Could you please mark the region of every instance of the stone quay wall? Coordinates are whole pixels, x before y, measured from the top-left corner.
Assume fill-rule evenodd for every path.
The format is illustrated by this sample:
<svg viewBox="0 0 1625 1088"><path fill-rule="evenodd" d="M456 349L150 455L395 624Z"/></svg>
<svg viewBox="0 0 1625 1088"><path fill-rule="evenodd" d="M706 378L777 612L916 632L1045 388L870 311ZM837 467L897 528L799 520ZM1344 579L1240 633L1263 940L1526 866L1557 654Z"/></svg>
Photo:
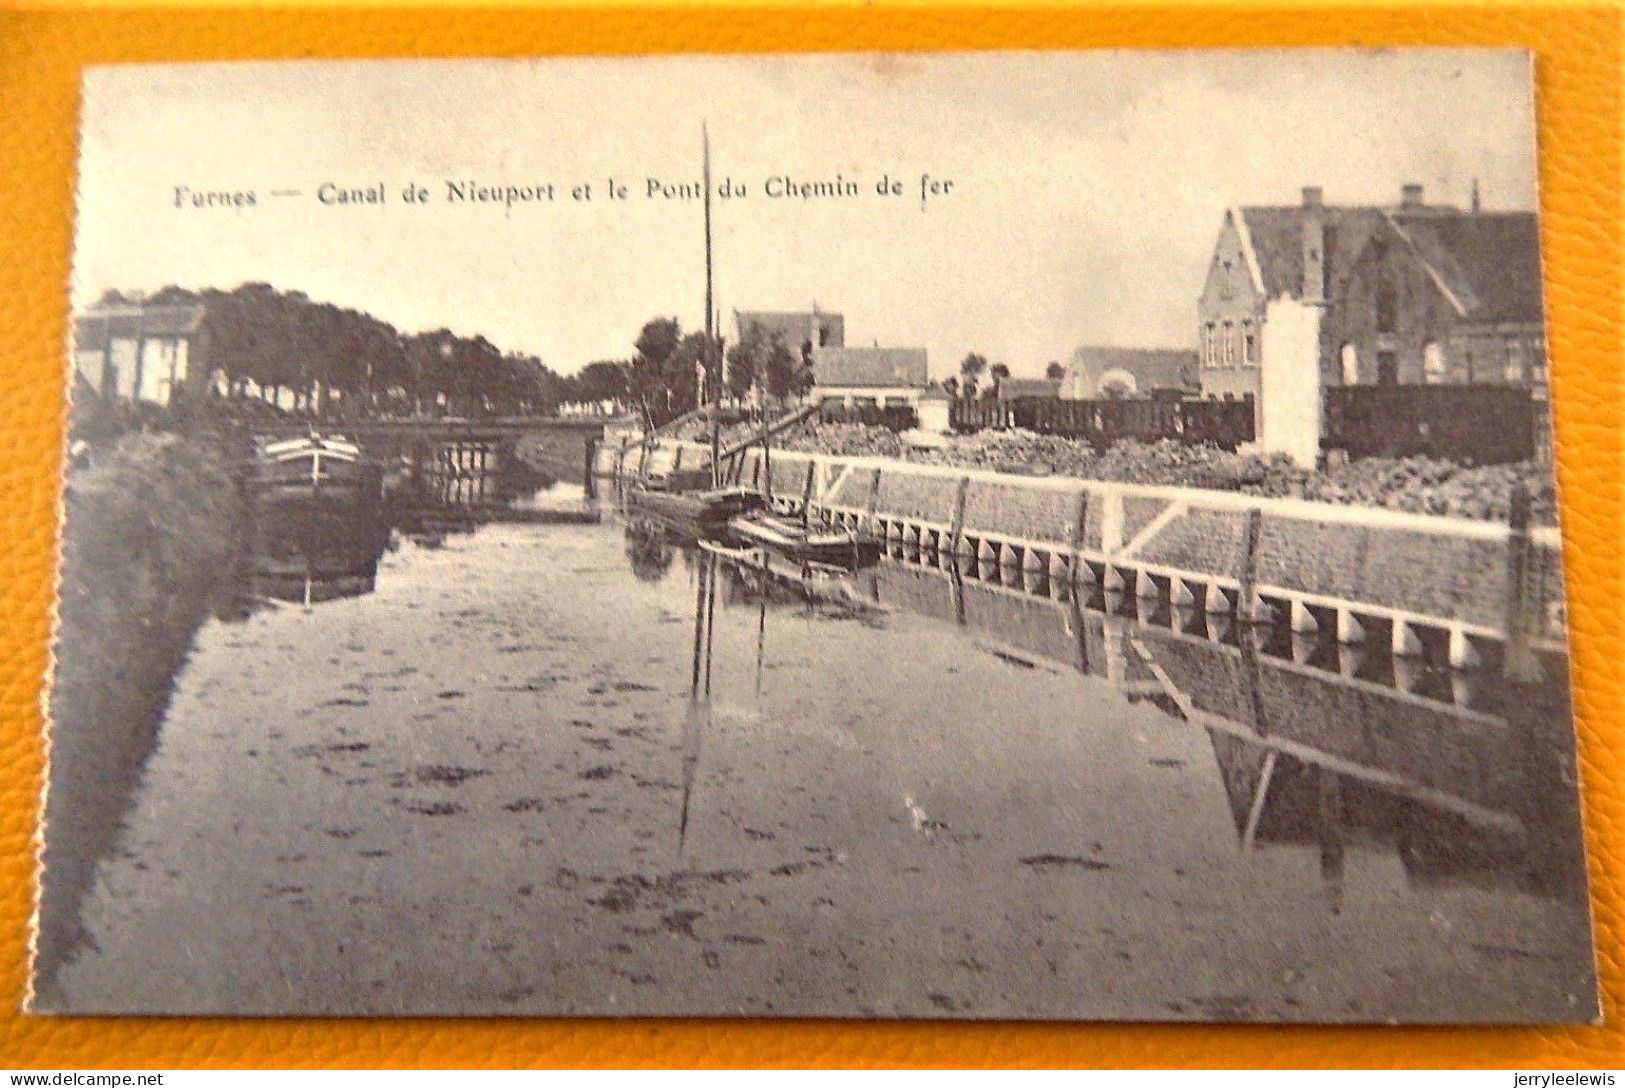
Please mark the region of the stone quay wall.
<svg viewBox="0 0 1625 1088"><path fill-rule="evenodd" d="M1033 477L885 459L749 449L729 463L728 481L769 491L781 509L803 508L833 524L862 527L895 542L1100 585L1105 590L1169 599L1173 605L1239 613L1249 619L1286 621L1302 631L1333 629L1342 643L1389 641L1394 653L1422 655L1465 667L1501 651L1512 624L1535 649L1561 652L1566 646L1559 534L1544 526L1516 535L1507 525L1359 507L1186 488L1124 484L1055 476ZM664 442L647 449L600 447L594 472L613 479L703 466L710 451L700 443Z"/></svg>

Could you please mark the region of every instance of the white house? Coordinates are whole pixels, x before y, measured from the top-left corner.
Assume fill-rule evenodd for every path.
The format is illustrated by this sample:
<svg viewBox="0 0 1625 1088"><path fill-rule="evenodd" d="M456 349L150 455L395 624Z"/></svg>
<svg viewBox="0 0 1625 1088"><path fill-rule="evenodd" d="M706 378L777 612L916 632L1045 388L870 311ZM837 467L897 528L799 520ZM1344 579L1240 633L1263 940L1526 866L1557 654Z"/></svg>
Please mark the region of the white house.
<svg viewBox="0 0 1625 1088"><path fill-rule="evenodd" d="M174 391L191 382L206 381L200 346L205 309L201 303L133 304L117 300L94 307L74 319L73 358L77 379L103 395L167 405Z"/></svg>
<svg viewBox="0 0 1625 1088"><path fill-rule="evenodd" d="M840 347L816 347L812 350L813 380L812 398L816 401L837 401L848 407L867 405L886 406L913 406L929 384L926 348Z"/></svg>

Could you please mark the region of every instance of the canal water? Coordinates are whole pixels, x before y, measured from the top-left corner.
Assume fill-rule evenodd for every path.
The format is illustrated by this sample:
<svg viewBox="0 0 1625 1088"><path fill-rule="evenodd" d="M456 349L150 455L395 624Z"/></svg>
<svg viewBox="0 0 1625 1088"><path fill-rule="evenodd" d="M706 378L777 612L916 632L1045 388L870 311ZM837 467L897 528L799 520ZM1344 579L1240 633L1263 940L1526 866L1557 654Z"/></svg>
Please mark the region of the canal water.
<svg viewBox="0 0 1625 1088"><path fill-rule="evenodd" d="M1136 615L1132 600L1073 600L1067 588L999 568L954 570L900 549L869 571L815 573L709 551L556 485L528 502L520 524L413 525L378 541L358 570L258 585L255 604L200 631L118 842L81 913L92 942L60 973L62 1005L78 1013L727 1015L1468 1021L1585 1018L1593 984L1584 877L1578 866L1572 732L1560 688L1512 699L1462 676L1421 677L1193 615Z"/></svg>

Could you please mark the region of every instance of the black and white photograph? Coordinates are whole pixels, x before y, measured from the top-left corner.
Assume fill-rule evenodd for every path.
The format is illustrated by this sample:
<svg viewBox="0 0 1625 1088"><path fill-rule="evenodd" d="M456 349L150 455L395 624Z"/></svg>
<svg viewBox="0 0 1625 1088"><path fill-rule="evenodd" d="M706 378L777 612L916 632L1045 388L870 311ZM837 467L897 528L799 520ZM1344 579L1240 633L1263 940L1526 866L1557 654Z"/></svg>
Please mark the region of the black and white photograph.
<svg viewBox="0 0 1625 1088"><path fill-rule="evenodd" d="M88 68L82 81L59 585L29 1009L62 1015L659 1017L1497 1024L1594 1022L1598 1006L1569 672L1543 297L1533 70L1524 50L1430 48L768 55L151 64Z"/></svg>

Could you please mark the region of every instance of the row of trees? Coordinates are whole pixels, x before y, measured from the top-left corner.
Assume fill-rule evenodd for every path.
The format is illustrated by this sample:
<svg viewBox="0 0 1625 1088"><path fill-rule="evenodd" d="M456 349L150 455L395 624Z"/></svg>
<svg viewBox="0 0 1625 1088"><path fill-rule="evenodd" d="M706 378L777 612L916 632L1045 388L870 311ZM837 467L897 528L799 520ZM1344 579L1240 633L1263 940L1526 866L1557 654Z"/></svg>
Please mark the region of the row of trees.
<svg viewBox="0 0 1625 1088"><path fill-rule="evenodd" d="M410 335L364 312L314 301L299 291L281 291L266 283L246 283L231 291L165 288L142 300L148 305L202 304L207 363L233 395L260 397L320 413L340 402L346 412L417 414L426 412L550 414L564 405L632 407L655 427L694 409L716 379L735 400L793 397L812 385L811 345L792 345L754 331L742 342L726 345L702 332L684 332L676 318L654 318L641 328L629 359L592 362L574 376L560 375L534 356L503 351L482 336L462 337L444 328ZM974 399L985 374L989 379L982 395L993 396L998 379L1010 376L1008 367L972 352L961 362L960 375L942 383L952 395ZM131 300L110 291L99 305L119 305ZM1058 379L1063 368L1052 362L1049 376Z"/></svg>
<svg viewBox="0 0 1625 1088"><path fill-rule="evenodd" d="M692 411L709 385L719 360L725 357L722 378L726 392L738 401L761 395L776 398L798 396L812 387L811 344L794 349L778 335L764 337L753 328L745 340L725 347L700 332L684 334L675 318L657 318L645 324L634 344L635 353L630 360L592 363L576 376L574 390L584 402L612 402L633 407L654 427ZM959 376L945 379L942 386L952 396L971 399L996 396L998 382L1011 374L1009 367L972 352L961 363ZM1052 361L1045 370L1049 380L1061 380L1066 372L1060 361Z"/></svg>
<svg viewBox="0 0 1625 1088"><path fill-rule="evenodd" d="M779 337L750 339L727 347L725 368L721 342L700 332L684 333L675 317L648 321L635 339L630 359L592 362L573 376L560 375L534 356L503 351L482 336L462 337L446 329L408 335L367 313L314 301L299 291L281 291L266 283L246 283L232 290L165 288L141 300L145 305L203 305L200 339L207 344L207 364L232 395L259 397L321 414L339 403L347 413L554 413L563 405L633 407L655 426L693 410L720 367L729 392L741 400L758 388L777 398L801 392L812 384L808 351L794 352ZM111 291L97 305L118 306L133 300Z"/></svg>
<svg viewBox="0 0 1625 1088"><path fill-rule="evenodd" d="M635 354L630 360L592 363L576 376L574 389L583 401L612 402L637 409L651 426L658 426L697 408L702 390L707 389L718 359L725 356L722 379L727 394L741 401L763 394L772 398L796 397L812 387L811 344L794 349L779 335L764 337L754 328L744 341L725 347L700 332L684 334L675 318L657 318L645 324L634 344ZM1012 376L1008 365L989 362L982 354L969 353L961 363L959 377L949 376L941 385L952 396L967 399L996 396L998 381ZM1062 380L1066 368L1057 360L1046 367L1047 378Z"/></svg>
<svg viewBox="0 0 1625 1088"><path fill-rule="evenodd" d="M742 342L729 345L702 332L684 333L677 319L661 317L645 323L634 342L634 354L627 360L593 362L571 380L574 399L587 404L613 403L634 408L650 426L659 426L695 409L720 379L728 396L739 402L761 395L778 399L802 393L812 385L809 345L794 351L780 336L764 337L754 333Z"/></svg>
<svg viewBox="0 0 1625 1088"><path fill-rule="evenodd" d="M299 291L280 291L266 283L246 283L230 291L211 289L195 292L169 286L141 300L146 305L202 304L204 314L199 334L210 369L234 396L257 396L320 413L340 402L347 411L415 413L438 411L456 414L553 412L559 404L578 399L577 380L559 375L535 356L503 351L482 336L463 337L444 329L409 335L368 314L315 301ZM116 305L131 301L110 291L98 305Z"/></svg>

